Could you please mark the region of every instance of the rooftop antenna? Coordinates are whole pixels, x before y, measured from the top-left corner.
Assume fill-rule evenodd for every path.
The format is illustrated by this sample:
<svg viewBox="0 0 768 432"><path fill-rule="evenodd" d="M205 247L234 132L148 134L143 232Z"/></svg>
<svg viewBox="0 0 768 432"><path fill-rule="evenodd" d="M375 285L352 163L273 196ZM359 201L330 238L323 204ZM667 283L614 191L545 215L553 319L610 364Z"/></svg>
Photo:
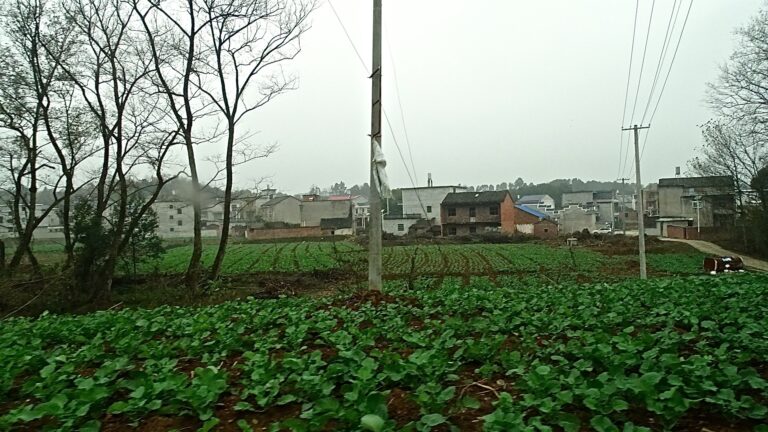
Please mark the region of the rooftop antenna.
<svg viewBox="0 0 768 432"><path fill-rule="evenodd" d="M428 187L432 187L433 185L432 174L430 173L428 173L428 178L427 185Z"/></svg>

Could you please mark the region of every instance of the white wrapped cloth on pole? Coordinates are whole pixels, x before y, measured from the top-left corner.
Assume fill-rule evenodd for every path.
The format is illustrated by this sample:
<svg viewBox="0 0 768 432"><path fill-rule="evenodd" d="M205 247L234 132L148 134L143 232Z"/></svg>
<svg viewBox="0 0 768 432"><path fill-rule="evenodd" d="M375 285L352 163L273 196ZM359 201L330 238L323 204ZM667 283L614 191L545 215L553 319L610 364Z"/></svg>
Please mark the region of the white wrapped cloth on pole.
<svg viewBox="0 0 768 432"><path fill-rule="evenodd" d="M386 172L386 166L387 164L379 142L377 139L373 138L374 150L373 165L374 163L376 184L372 186L376 187L380 194L380 198L391 198L392 196L391 190L388 182L388 178Z"/></svg>

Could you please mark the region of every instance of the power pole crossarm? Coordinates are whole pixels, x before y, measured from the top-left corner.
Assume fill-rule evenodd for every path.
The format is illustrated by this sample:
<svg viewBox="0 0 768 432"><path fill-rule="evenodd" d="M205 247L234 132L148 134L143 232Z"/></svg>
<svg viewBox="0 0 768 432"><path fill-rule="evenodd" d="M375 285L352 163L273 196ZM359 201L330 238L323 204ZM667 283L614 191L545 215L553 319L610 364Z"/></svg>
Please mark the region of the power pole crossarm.
<svg viewBox="0 0 768 432"><path fill-rule="evenodd" d="M647 279L646 255L645 244L645 238L644 215L642 206L643 198L642 194L643 190L641 178L639 146L639 129L647 129L651 126L642 126L634 125L633 127L627 128L622 128L622 130L633 130L634 132L635 169L636 173L636 187L637 199L640 204L637 209L638 221L638 228L640 275L640 279Z"/></svg>

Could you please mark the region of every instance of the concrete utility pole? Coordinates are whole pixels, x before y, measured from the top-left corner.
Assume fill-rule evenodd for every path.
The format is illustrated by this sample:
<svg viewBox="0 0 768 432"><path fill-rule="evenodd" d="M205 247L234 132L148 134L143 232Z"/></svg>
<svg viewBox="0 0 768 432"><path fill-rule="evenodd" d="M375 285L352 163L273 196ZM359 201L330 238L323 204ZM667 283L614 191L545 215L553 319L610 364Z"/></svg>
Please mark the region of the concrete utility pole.
<svg viewBox="0 0 768 432"><path fill-rule="evenodd" d="M381 291L382 287L382 225L381 202L381 192L378 185L378 178L375 161L376 145L381 145L381 117L382 113L381 94L382 34L382 0L373 0L373 29L372 92L371 130L370 185L370 220L368 233L369 251L369 290Z"/></svg>
<svg viewBox="0 0 768 432"><path fill-rule="evenodd" d="M637 210L638 220L639 242L640 279L647 279L645 240L644 215L642 206L643 200L642 194L643 190L640 168L639 141L639 129L647 129L651 126L641 126L635 125L630 128L624 128L621 130L633 130L634 132L635 169L636 173L636 183L637 199L640 204Z"/></svg>

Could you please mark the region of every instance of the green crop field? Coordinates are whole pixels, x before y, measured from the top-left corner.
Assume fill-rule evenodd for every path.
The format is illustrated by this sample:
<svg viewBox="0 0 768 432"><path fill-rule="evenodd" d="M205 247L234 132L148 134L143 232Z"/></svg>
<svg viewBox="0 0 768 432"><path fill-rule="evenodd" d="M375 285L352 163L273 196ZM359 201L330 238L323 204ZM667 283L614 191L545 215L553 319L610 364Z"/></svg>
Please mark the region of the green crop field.
<svg viewBox="0 0 768 432"><path fill-rule="evenodd" d="M501 284L476 276L465 286L458 277L445 277L440 289L405 289L405 282L389 281L385 295L238 301L204 308L163 307L152 310L122 310L79 316L53 316L3 321L0 341L0 430L133 430L448 431L661 431L665 430L766 431L768 407L768 275L737 274L728 276L670 277L610 284L533 284L505 275ZM459 262L473 250L487 250L484 246L455 250ZM436 259L431 255L422 258L426 264ZM484 259L471 265L487 265Z"/></svg>
<svg viewBox="0 0 768 432"><path fill-rule="evenodd" d="M584 248L570 248L536 244L459 244L455 245L425 245L385 247L383 256L384 274L390 279L410 276L429 275L460 276L469 277L474 275L521 274L568 275L572 278L579 275L585 278L595 278L604 274L633 275L638 272L631 270L631 263L637 264L637 257L628 255L610 256ZM307 272L345 267L352 270L365 270L365 252L360 246L347 242L328 243L324 242L295 242L268 244L237 244L229 246L222 272L229 275L264 272ZM650 253L649 258L649 270L658 275L683 274L694 274L700 271L704 255L699 253L676 253L656 254ZM172 274L184 272L191 252L191 246L170 248L160 260L145 263L140 266L140 272ZM203 260L207 266L212 262L215 254L215 245L209 245L204 249Z"/></svg>

